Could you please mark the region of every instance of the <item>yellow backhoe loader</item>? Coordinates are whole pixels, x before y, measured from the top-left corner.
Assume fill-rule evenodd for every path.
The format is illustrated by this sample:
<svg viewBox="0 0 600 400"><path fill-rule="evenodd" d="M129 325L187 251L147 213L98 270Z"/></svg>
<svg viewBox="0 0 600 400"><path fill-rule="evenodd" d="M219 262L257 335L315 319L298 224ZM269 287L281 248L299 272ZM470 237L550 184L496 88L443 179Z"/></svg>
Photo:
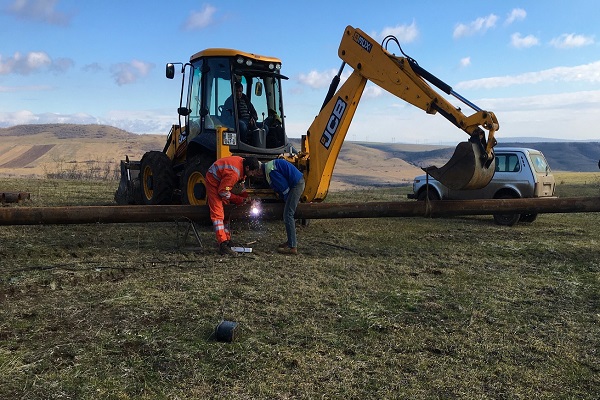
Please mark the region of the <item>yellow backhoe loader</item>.
<svg viewBox="0 0 600 400"><path fill-rule="evenodd" d="M121 181L114 197L118 204L163 204L178 203L200 205L206 203L205 174L215 160L229 155L254 156L264 161L282 156L296 165L304 174L306 185L301 201L306 202L320 202L326 197L337 158L366 84L370 81L398 97L430 114L438 113L469 135L469 139L459 144L449 162L440 169L434 166L423 169L446 186L455 189L474 189L486 186L493 177L495 162L493 148L497 144L493 134L500 128L494 113L481 109L453 91L451 87L424 69L413 59L405 55L396 37L388 36L379 44L361 30L349 26L345 29L338 52L343 64L332 82L320 111L302 139L299 152L292 146L286 134L281 85L286 78L281 72L281 59L229 49L213 48L194 54L188 63L166 64L166 77L172 79L175 74L175 65L181 65L182 82L178 124L172 126L163 150L146 152L140 161L121 160ZM251 128L240 122L237 111L241 94L236 96L236 86L254 106L258 122ZM251 196L275 200L275 193L259 179L245 184ZM467 116L438 93L431 85L456 98L474 110L473 114ZM338 89L342 72L346 65L354 69L348 78ZM389 43L396 43L403 56L397 56L386 49Z"/></svg>

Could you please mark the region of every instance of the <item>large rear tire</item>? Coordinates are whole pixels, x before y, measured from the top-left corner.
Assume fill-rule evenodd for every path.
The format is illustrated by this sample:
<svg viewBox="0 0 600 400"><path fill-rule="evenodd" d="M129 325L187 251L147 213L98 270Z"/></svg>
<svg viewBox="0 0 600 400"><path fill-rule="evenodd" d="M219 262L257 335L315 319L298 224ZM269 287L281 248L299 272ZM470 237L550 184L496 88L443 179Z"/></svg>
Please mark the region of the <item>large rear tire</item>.
<svg viewBox="0 0 600 400"><path fill-rule="evenodd" d="M206 173L214 161L212 158L205 155L197 155L187 162L181 178L181 203L187 205L207 205L206 180Z"/></svg>
<svg viewBox="0 0 600 400"><path fill-rule="evenodd" d="M141 195L143 204L150 205L171 204L176 183L175 173L173 170L171 161L166 154L159 151L152 151L145 153L141 160L140 167Z"/></svg>

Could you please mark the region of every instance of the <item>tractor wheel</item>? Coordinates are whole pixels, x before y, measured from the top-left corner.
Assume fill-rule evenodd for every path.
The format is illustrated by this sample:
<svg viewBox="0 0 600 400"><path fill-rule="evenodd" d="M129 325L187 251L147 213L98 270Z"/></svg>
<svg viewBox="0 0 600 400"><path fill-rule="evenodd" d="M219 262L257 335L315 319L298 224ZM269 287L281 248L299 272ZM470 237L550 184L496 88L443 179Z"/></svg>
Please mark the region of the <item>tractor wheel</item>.
<svg viewBox="0 0 600 400"><path fill-rule="evenodd" d="M516 224L519 220L521 216L520 214L494 214L493 217L496 224L504 226L512 226ZM518 196L509 194L503 194L496 198L501 199L507 199L518 198Z"/></svg>
<svg viewBox="0 0 600 400"><path fill-rule="evenodd" d="M205 155L199 155L194 157L189 161L187 163L181 178L181 200L182 204L191 205L206 205L207 203L206 181L205 177L208 170L214 160L213 160Z"/></svg>
<svg viewBox="0 0 600 400"><path fill-rule="evenodd" d="M144 154L141 160L140 172L141 190L141 195L143 204L150 205L171 204L174 190L176 185L176 178L172 166L171 160L164 153L157 151L151 151Z"/></svg>

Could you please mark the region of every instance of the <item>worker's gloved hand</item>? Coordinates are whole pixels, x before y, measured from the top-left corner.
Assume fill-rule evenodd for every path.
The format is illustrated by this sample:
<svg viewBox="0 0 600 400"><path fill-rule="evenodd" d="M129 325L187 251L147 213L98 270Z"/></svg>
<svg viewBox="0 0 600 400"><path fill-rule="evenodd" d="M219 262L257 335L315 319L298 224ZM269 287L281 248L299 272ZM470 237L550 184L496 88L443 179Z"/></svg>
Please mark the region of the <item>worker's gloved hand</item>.
<svg viewBox="0 0 600 400"><path fill-rule="evenodd" d="M239 195L237 195L233 193L230 194L229 202L232 204L239 205L244 204L245 200L245 198Z"/></svg>

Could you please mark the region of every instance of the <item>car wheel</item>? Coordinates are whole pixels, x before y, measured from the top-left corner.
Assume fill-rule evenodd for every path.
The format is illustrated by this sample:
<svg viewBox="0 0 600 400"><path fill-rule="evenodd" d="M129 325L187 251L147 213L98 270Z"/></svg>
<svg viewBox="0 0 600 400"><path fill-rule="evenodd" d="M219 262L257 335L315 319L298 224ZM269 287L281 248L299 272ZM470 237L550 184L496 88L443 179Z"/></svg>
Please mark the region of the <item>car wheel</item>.
<svg viewBox="0 0 600 400"><path fill-rule="evenodd" d="M538 215L537 213L532 213L528 214L521 214L519 221L520 222L530 223L535 221Z"/></svg>
<svg viewBox="0 0 600 400"><path fill-rule="evenodd" d="M430 191L424 190L422 190L418 195L417 200L420 201L425 201L427 197L430 201L440 200L440 198L436 190L432 189L428 190Z"/></svg>
<svg viewBox="0 0 600 400"><path fill-rule="evenodd" d="M496 224L503 226L512 226L516 224L519 220L521 216L520 214L494 214L493 217ZM509 199L518 198L517 196L509 194L505 194L496 198L499 199Z"/></svg>

